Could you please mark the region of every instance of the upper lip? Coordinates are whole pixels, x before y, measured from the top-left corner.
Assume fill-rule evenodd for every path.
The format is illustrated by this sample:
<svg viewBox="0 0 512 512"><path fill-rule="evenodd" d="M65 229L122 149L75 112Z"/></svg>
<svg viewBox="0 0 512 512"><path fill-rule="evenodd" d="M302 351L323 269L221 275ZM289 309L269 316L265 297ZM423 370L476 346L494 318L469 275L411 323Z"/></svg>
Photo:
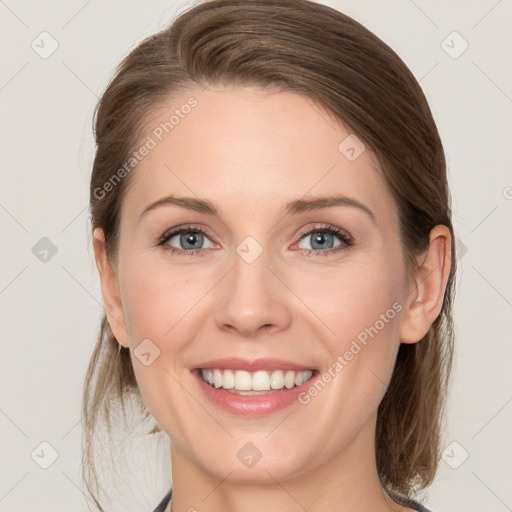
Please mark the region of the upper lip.
<svg viewBox="0 0 512 512"><path fill-rule="evenodd" d="M244 370L249 371L266 370L270 371L275 370L288 370L303 371L315 369L313 367L279 359L262 358L250 360L246 359L229 357L206 361L198 364L195 368L204 369L223 369Z"/></svg>

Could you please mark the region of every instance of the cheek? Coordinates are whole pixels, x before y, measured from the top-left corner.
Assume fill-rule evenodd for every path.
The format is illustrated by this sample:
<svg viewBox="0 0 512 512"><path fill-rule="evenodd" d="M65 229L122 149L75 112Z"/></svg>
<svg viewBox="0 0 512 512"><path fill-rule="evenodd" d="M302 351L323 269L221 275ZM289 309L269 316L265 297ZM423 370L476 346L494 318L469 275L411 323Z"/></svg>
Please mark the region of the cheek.
<svg viewBox="0 0 512 512"><path fill-rule="evenodd" d="M188 406L187 401L188 396L180 383L189 378L183 358L190 340L195 338L199 327L193 320L203 306L201 299L209 291L204 280L192 278L185 273L172 270L134 258L125 260L124 272L122 282L122 302L129 334L133 368L139 388L145 404L159 424L165 426L167 431L171 428L174 435L178 432L186 431L186 426L181 422L185 415L172 413L174 411L186 411ZM140 353L149 352L150 365L144 364L143 358L139 359Z"/></svg>
<svg viewBox="0 0 512 512"><path fill-rule="evenodd" d="M193 274L185 269L170 268L165 265L157 265L153 262L133 257L132 261L126 261L122 282L122 296L123 308L131 339L135 346L143 339L150 338L159 346L166 340L166 351L176 345L167 341L174 338L175 334L186 326L190 327L189 318L193 318L195 309L206 295L208 288L204 280L197 275L197 271Z"/></svg>
<svg viewBox="0 0 512 512"><path fill-rule="evenodd" d="M200 280L192 279L182 272L176 272L154 264L141 257L131 256L125 257L123 267L120 272L121 295L124 317L129 335L132 357L137 355L139 346L143 341L159 355L155 361L160 367L164 364L171 372L177 367L178 359L186 339L184 332L191 329L190 319L201 297L205 293ZM141 365L134 359L134 367L136 371ZM144 370L144 379L149 372Z"/></svg>
<svg viewBox="0 0 512 512"><path fill-rule="evenodd" d="M399 327L402 308L402 277L399 260L382 258L379 263L374 260L351 265L331 273L330 278L325 280L322 294L309 293L308 301L331 332L322 338L329 354L324 364L331 371L324 378L333 384L331 389L337 390L324 399L331 402L329 407L340 408L342 403L357 415L374 412L384 393L391 377L399 344Z"/></svg>
<svg viewBox="0 0 512 512"><path fill-rule="evenodd" d="M330 347L343 349L347 341L358 338L364 342L365 333L373 338L381 334L386 338L398 333L398 314L402 308L400 302L402 298L402 273L399 260L382 255L378 258L370 256L366 258L355 259L330 270L321 276L311 272L310 277L302 278L301 293L312 306L313 311L318 311L318 316L331 331Z"/></svg>

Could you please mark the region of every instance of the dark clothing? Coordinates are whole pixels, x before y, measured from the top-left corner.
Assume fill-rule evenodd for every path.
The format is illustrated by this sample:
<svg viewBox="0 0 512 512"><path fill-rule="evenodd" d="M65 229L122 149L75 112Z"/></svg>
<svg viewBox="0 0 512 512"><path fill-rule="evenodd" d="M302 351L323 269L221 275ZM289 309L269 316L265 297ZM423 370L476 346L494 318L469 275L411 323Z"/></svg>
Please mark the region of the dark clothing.
<svg viewBox="0 0 512 512"><path fill-rule="evenodd" d="M154 510L153 512L164 512L165 509L168 505L171 499L172 493L172 489L170 489L163 499L159 504Z"/></svg>
<svg viewBox="0 0 512 512"><path fill-rule="evenodd" d="M407 506L416 510L419 512L431 512L420 504L412 500L406 500L398 502L402 505ZM159 504L154 510L153 512L163 512L168 505L171 499L172 493L172 489L168 491L168 492L163 499Z"/></svg>

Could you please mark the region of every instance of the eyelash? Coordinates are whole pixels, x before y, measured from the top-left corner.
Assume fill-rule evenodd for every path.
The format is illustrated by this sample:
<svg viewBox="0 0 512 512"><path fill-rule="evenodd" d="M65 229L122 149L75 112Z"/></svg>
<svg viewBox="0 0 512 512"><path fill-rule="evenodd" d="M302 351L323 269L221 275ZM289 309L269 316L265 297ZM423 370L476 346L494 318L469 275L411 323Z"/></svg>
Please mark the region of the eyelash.
<svg viewBox="0 0 512 512"><path fill-rule="evenodd" d="M318 232L323 232L337 236L343 242L338 247L331 249L324 250L312 249L302 249L298 251L300 254L308 257L313 256L328 256L351 247L354 243L353 238L345 231L330 225L318 225L301 234L299 241L308 236ZM170 246L164 247L167 241L178 234L185 233L198 233L209 237L205 232L192 225L187 225L179 228L168 231L156 238L156 246L162 246L165 250L174 254L183 255L184 252L189 256L197 255L204 252L205 249L182 250Z"/></svg>

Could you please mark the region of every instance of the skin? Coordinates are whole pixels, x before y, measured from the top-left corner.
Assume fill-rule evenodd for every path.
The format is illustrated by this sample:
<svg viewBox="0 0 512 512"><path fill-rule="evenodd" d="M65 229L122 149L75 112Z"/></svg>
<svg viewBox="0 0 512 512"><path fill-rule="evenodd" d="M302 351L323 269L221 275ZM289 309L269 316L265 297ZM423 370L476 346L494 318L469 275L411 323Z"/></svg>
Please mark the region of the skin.
<svg viewBox="0 0 512 512"><path fill-rule="evenodd" d="M117 341L131 350L135 374L145 403L171 441L173 488L172 512L192 510L205 511L368 511L411 510L393 503L382 490L377 475L374 446L377 409L390 379L399 344L419 342L439 314L450 269L451 236L446 226L436 226L430 234L430 247L418 260L419 269L408 279L399 237L397 208L385 186L377 159L368 148L355 161L349 161L337 147L352 132L310 100L291 92L272 92L253 87L210 87L183 91L159 107L148 120L144 137L193 95L199 103L137 166L122 204L119 243L116 263L107 259L101 228L94 231L94 247L108 319ZM373 325L396 301L403 307L308 405L295 403L279 412L255 418L237 416L219 409L204 398L190 370L201 361L229 356L282 358L326 371L365 327ZM364 204L373 212L374 218L356 207L338 206L283 216L283 206L290 201L342 193ZM215 202L221 212L219 218L171 205L158 207L139 217L148 204L170 194L197 197ZM188 223L204 231L205 239L194 242L203 252L190 256L177 235L166 243L184 252L174 255L154 241L168 230ZM314 237L300 235L319 226L336 226L352 235L354 244L334 253L326 253L345 243L334 235L312 256L299 251L313 248ZM256 260L248 264L235 250L247 236L252 236L264 250ZM146 367L132 352L146 338L161 350L153 363ZM251 469L242 464L236 454L249 441L263 454Z"/></svg>

